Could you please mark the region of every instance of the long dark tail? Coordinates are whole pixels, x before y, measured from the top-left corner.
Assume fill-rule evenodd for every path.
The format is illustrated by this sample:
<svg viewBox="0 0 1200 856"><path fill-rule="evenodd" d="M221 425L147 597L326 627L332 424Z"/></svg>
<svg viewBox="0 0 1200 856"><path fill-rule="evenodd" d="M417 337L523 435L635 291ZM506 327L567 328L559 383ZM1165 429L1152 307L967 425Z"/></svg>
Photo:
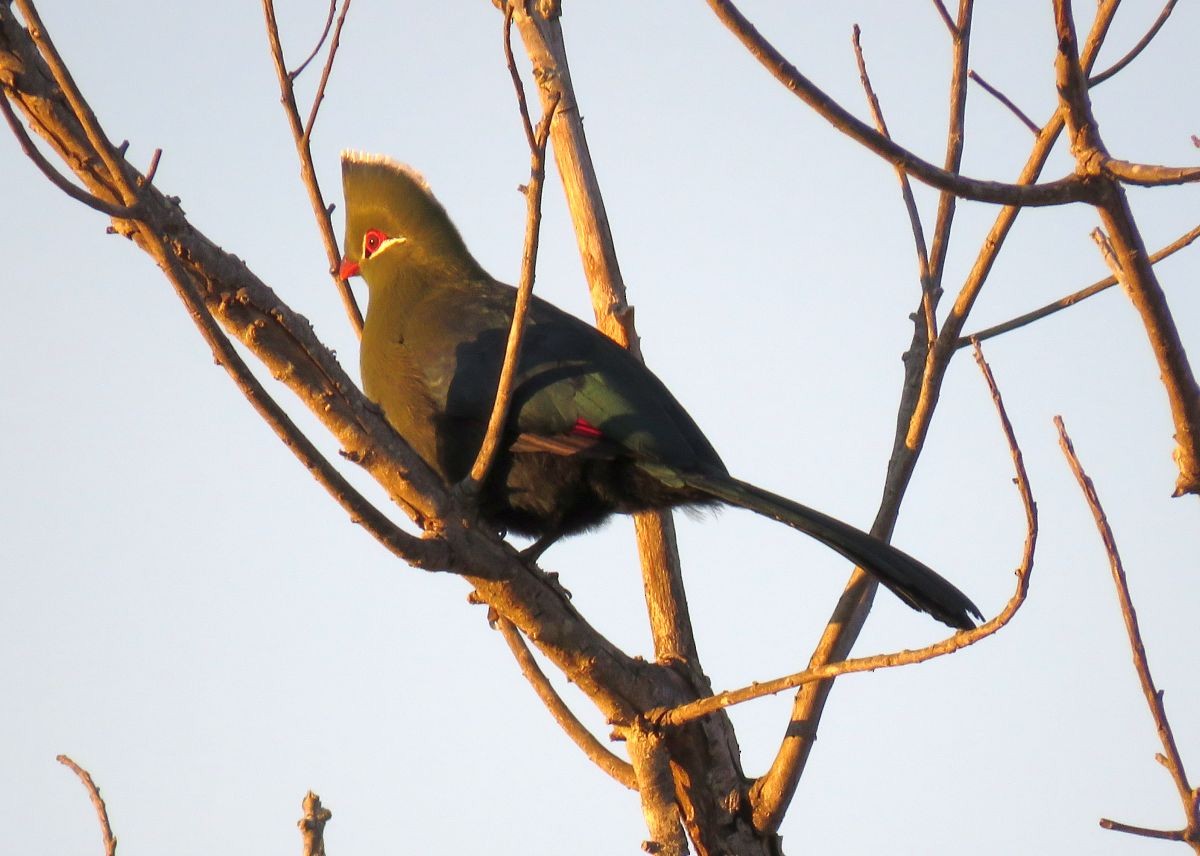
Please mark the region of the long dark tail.
<svg viewBox="0 0 1200 856"><path fill-rule="evenodd" d="M715 477L689 473L681 476L687 485L726 503L741 507L786 524L817 539L872 574L883 584L914 609L926 612L951 627L968 630L976 626L971 616L982 620L983 616L973 602L949 582L922 563L888 544L843 522L806 506L731 477Z"/></svg>

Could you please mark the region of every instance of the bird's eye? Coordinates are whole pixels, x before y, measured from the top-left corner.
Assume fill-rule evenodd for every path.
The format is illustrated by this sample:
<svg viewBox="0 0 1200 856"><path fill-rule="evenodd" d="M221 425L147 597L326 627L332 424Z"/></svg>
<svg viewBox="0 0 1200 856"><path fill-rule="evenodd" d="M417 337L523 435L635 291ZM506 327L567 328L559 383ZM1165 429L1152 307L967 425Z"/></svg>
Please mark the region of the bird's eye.
<svg viewBox="0 0 1200 856"><path fill-rule="evenodd" d="M389 237L380 230L372 229L365 233L363 240L363 258L370 258L382 245Z"/></svg>

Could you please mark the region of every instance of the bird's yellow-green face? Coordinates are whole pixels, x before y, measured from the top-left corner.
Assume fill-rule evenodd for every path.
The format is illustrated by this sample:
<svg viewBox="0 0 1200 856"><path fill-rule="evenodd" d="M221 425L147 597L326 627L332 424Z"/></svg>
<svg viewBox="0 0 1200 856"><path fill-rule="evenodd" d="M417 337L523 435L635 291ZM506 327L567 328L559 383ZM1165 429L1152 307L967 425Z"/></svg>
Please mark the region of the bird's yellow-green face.
<svg viewBox="0 0 1200 856"><path fill-rule="evenodd" d="M391 259L383 266L391 267L419 260L423 263L466 272L479 269L445 211L419 175L409 168L383 156L343 151L342 164L346 223L344 255L338 274L344 279L361 273L370 282L372 268L380 265L385 258Z"/></svg>

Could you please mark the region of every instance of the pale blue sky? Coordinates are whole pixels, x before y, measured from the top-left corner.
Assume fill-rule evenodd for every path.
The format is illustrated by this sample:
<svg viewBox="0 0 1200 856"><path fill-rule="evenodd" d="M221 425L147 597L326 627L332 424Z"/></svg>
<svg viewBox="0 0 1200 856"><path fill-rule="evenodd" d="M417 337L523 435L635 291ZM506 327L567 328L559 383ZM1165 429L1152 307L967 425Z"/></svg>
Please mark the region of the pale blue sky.
<svg viewBox="0 0 1200 856"><path fill-rule="evenodd" d="M0 716L0 815L13 853L96 853L99 833L81 787L53 758L63 751L90 769L104 790L124 854L295 851L300 798L311 787L331 806L330 856L372 853L634 854L645 833L636 799L589 764L554 726L459 579L404 568L347 520L254 414L211 358L158 269L95 214L61 195L0 135L3 282L0 534L0 671L8 683ZM789 853L1137 853L1158 846L1098 829L1099 816L1174 828L1181 813L1132 670L1103 552L1057 444L1050 417L1062 413L1117 531L1153 662L1185 759L1200 771L1195 617L1200 611L1197 500L1170 500L1172 426L1137 314L1117 290L986 346L1022 444L1041 515L1041 539L1030 602L1006 631L972 649L921 667L847 678L835 689L812 761L783 832ZM835 132L771 79L699 3L567 2L564 26L573 73L647 360L698 420L734 474L867 527L882 483L917 287L910 233L891 169ZM356 371L357 349L330 283L284 121L256 2L169 4L140 0L116 8L43 0L41 15L112 138L129 140L134 163L165 150L155 183L180 199L192 222L269 282ZM511 282L519 269L528 160L501 51L499 13L488 3L354 3L313 146L328 198L340 203L336 152L347 147L389 154L422 170L486 268ZM688 586L706 669L720 689L801 669L846 577L845 561L787 529L736 511L678 520ZM895 538L995 613L1010 595L1024 527L1007 453L982 380L965 352L952 369ZM806 74L865 117L849 36L856 21L895 138L937 163L942 159L949 43L931 3L744 3L743 10ZM1102 133L1119 158L1195 164L1198 10L1183 2L1151 50L1094 94ZM1001 321L1106 275L1089 235L1097 217L1080 208L1024 213L980 300L970 330ZM555 546L542 564L561 573L581 610L627 651L651 654L629 522ZM1050 3L978 3L972 66L1040 121L1054 108ZM1033 137L1001 107L973 88L964 166L973 177L1014 178ZM559 184L549 178L537 292L586 318L590 310ZM1148 244L1155 249L1195 225L1200 192L1191 187L1130 193ZM926 644L944 631L883 592L856 651L863 654ZM1200 360L1200 262L1193 248L1158 270L1193 360ZM734 710L748 774L765 770L788 718L788 695ZM995 213L992 206L961 204L945 287L954 293ZM293 0L278 7L292 64L308 52L324 18L322 0ZM1160 5L1127 0L1099 63L1105 67L1142 35ZM601 736L606 728L569 687L564 690ZM917 189L929 229L936 197ZM1072 168L1059 150L1045 177Z"/></svg>

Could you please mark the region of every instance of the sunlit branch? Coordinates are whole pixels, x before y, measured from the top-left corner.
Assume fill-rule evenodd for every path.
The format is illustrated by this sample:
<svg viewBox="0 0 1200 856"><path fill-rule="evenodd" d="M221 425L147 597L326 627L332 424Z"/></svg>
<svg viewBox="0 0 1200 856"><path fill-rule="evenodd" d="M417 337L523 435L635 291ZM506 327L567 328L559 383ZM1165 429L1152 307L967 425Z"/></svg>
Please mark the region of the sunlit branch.
<svg viewBox="0 0 1200 856"><path fill-rule="evenodd" d="M980 350L976 347L976 358L992 396L1014 464L1015 482L1026 516L1027 532L1020 563L1016 571L1016 589L1003 609L993 619L969 631L960 631L953 636L923 648L845 660L823 665L790 675L728 691L669 709L656 709L645 714L647 721L662 727L677 726L700 718L717 710L820 680L826 680L842 675L916 664L958 651L994 634L1008 623L1025 601L1028 591L1038 533L1037 508L1032 496L1022 455L994 378Z"/></svg>
<svg viewBox="0 0 1200 856"><path fill-rule="evenodd" d="M1061 417L1056 416L1054 421L1059 434L1060 445L1094 519L1109 562L1138 678L1163 749L1159 759L1171 776L1182 803L1187 824L1178 840L1185 840L1200 854L1200 794L1190 787L1172 728L1164 707L1163 694L1154 683L1126 575L1113 532L1092 481L1083 469ZM1151 837L1174 838L1173 834L1107 821L1107 828Z"/></svg>
<svg viewBox="0 0 1200 856"><path fill-rule="evenodd" d="M972 70L969 74L970 79L974 81L984 90L1012 112L1036 137L1042 129L1009 98Z"/></svg>
<svg viewBox="0 0 1200 856"><path fill-rule="evenodd" d="M495 614L493 622L504 638L516 660L521 672L557 723L593 763L625 787L636 790L637 784L632 766L603 745L579 720L566 704L539 666L515 626L505 618Z"/></svg>
<svg viewBox="0 0 1200 856"><path fill-rule="evenodd" d="M955 344L956 348L967 347L973 341L984 341L1027 325L1078 303L1118 284L1118 278L1113 274L1086 287L1036 309L999 324L988 327L959 338ZM1154 264L1187 247L1200 237L1200 225L1190 230L1179 238L1150 256L1150 262Z"/></svg>
<svg viewBox="0 0 1200 856"><path fill-rule="evenodd" d="M65 754L61 754L56 757L57 761L72 770L83 783L96 812L101 831L106 856L115 856L117 841L112 831L105 803L101 796L98 788L89 772L81 767Z"/></svg>
<svg viewBox="0 0 1200 856"><path fill-rule="evenodd" d="M1152 41L1170 16L1178 0L1168 0L1158 17L1144 36L1127 54L1103 72L1096 73L1089 76L1087 83L1089 87L1094 87L1117 74L1133 61Z"/></svg>
<svg viewBox="0 0 1200 856"><path fill-rule="evenodd" d="M837 129L914 177L940 190L948 191L959 197L984 202L1035 207L1061 204L1065 202L1091 200L1094 194L1087 184L1074 175L1044 184L1021 185L975 179L953 173L932 164L880 134L874 129L851 114L805 77L756 30L730 0L708 0L710 7L759 62L789 90L807 104Z"/></svg>

